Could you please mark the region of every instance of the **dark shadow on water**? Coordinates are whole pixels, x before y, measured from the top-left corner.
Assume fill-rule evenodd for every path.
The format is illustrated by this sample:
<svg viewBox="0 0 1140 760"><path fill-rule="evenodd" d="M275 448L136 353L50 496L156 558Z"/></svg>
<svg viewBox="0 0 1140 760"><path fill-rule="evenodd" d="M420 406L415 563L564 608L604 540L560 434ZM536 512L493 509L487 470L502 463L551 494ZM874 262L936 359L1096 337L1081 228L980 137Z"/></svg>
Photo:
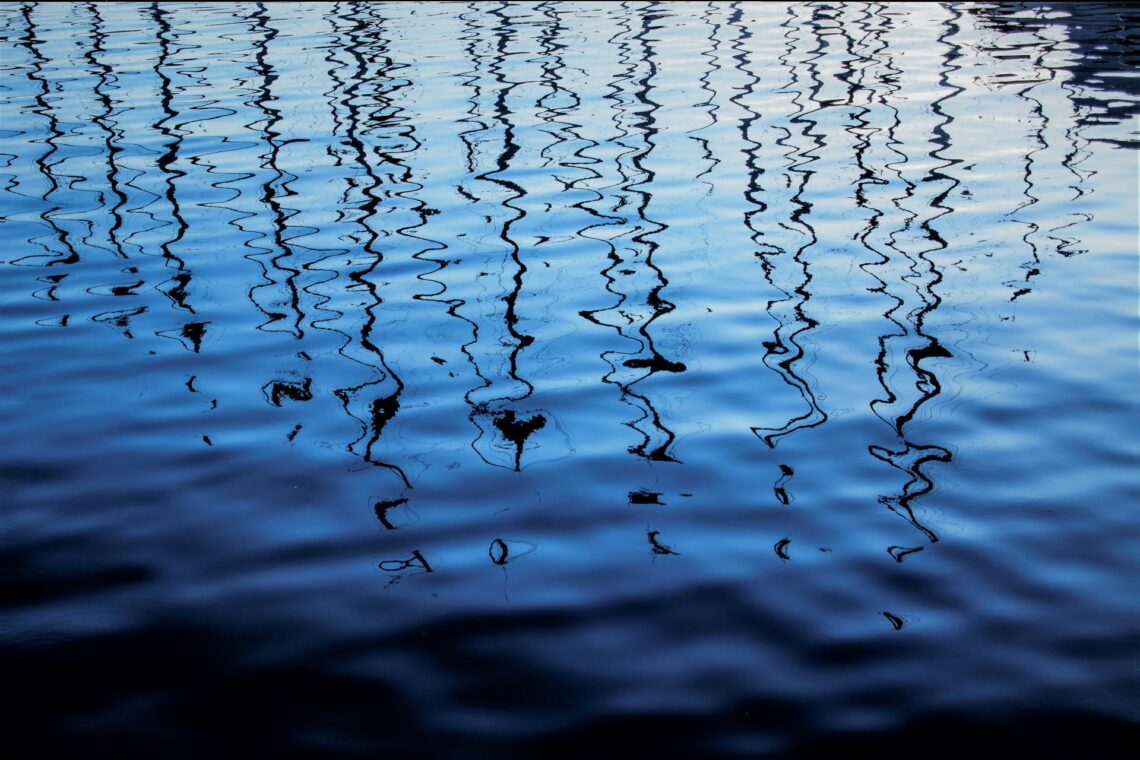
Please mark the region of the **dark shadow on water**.
<svg viewBox="0 0 1140 760"><path fill-rule="evenodd" d="M1009 752L1043 758L1126 758L1137 734L1135 723L1095 714L1030 706L989 712L935 711L908 718L903 711L887 728L860 730L820 730L815 711L803 703L781 699L764 689L713 710L669 711L626 710L619 714L597 715L591 682L534 662L525 675L513 653L495 641L546 638L587 622L560 612L527 615L463 617L400 634L384 634L249 667L240 665L256 655L248 636L175 618L120 634L89 637L82 647L47 640L4 649L0 661L10 683L21 684L18 700L9 708L10 741L53 756L204 757L271 754L287 757L535 757L578 758L596 754L598 747L633 746L644 757L773 757L812 758L856 752L928 755L936 742L939 753ZM441 690L452 704L511 718L494 730L449 727L420 696ZM418 664L420 682L333 665L378 653ZM50 716L71 715L68 732L59 732ZM597 616L625 616L618 611L599 610ZM104 586L112 579L92 577L91 582ZM550 715L562 715L556 726L549 723ZM126 575L114 583L139 582Z"/></svg>

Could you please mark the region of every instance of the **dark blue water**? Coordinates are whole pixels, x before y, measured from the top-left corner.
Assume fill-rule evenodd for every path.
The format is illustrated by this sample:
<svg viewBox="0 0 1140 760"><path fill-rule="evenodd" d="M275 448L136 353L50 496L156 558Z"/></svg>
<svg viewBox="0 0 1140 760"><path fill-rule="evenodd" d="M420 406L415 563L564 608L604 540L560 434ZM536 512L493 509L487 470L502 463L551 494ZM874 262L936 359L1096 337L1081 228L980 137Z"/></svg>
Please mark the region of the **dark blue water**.
<svg viewBox="0 0 1140 760"><path fill-rule="evenodd" d="M1040 758L1126 756L1140 716L1137 510L1140 494L1137 208L1138 12L1125 6L665 3L5 4L1 5L0 321L6 743L45 757L357 756L362 757L736 757L1015 751Z"/></svg>

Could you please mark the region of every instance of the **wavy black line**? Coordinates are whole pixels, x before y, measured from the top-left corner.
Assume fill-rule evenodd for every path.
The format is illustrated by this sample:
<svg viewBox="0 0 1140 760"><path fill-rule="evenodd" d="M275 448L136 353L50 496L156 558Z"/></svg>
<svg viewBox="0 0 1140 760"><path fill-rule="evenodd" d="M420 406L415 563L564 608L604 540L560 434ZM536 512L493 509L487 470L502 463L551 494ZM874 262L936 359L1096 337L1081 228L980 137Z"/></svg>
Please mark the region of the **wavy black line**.
<svg viewBox="0 0 1140 760"><path fill-rule="evenodd" d="M374 225L388 194L382 189L384 181L370 159L370 151L364 142L372 131L387 126L377 113L391 115L390 95L393 90L408 86L407 80L391 81L389 77L392 60L387 54L387 40L373 30L361 4L353 4L352 25L346 32L349 42L344 49L355 65L350 85L344 89L347 113L345 136L357 165L364 171L366 181L361 190L360 218L358 222L364 237L360 250L366 255L366 265L347 274L354 285L368 294L370 302L364 309L365 320L360 330L359 341L364 351L372 357L373 366L380 376L367 382L334 390L346 413L364 425L362 436L348 446L352 452L363 442L362 458L397 475L407 488L411 484L404 470L397 465L376 460L372 452L386 426L398 414L404 383L388 364L380 347L372 337L378 321L378 309L382 302L373 274L385 259L378 242L388 234ZM372 97L377 109L366 114L360 101L364 82L380 82ZM381 395L367 394L365 413L356 413L351 408L355 399L365 395L366 389L379 388L388 384ZM370 65L380 65L370 72Z"/></svg>
<svg viewBox="0 0 1140 760"><path fill-rule="evenodd" d="M59 150L59 142L64 136L58 117L49 100L50 88L48 79L44 74L45 68L51 60L42 54L39 47L45 41L37 35L37 26L32 16L34 4L27 3L20 6L20 14L24 22L24 34L13 39L14 44L24 48L32 59L24 76L34 84L35 94L33 98L35 105L31 110L47 121L47 136L42 139L32 138L30 142L41 142L47 145L47 150L33 160L38 170L50 187L39 199L50 207L38 213L39 217L52 231L52 235L64 252L53 252L49 246L39 243L36 238L31 238L28 242L39 244L50 258L43 266L51 266L61 264L70 265L80 261L80 255L69 232L54 219L54 214L64 208L60 205L51 206L54 197L61 189L61 184L55 175L51 159ZM32 263L42 259L45 255L31 255L15 259L14 264Z"/></svg>
<svg viewBox="0 0 1140 760"><path fill-rule="evenodd" d="M111 217L112 222L107 232L108 239L113 251L122 258L129 258L122 242L119 238L119 232L124 226L123 209L127 202L127 196L120 183L120 168L116 159L123 149L117 142L124 136L112 118L117 107L106 89L119 81L111 66L101 60L101 54L105 53L107 35L104 21L97 3L89 2L84 5L92 17L92 45L84 52L84 58L97 73L98 79L94 89L94 93L103 111L92 116L92 121L103 130L108 167L107 186L115 200L112 204L106 204L100 197L100 204Z"/></svg>
<svg viewBox="0 0 1140 760"><path fill-rule="evenodd" d="M789 125L805 125L798 134L812 139L813 148L799 149L792 144L793 131L781 125L772 130L780 134L773 143L787 149L784 157L788 179L796 188L789 201L793 208L786 218L774 220L775 227L782 234L790 233L803 241L786 246L773 241L773 231L766 232L756 219L771 209L764 201L761 178L767 170L756 162L761 143L750 136L752 124L761 117L747 102L760 78L751 70L751 58L746 44L752 36L738 4L733 4L734 11L726 23L736 29L736 38L732 43L734 66L751 80L745 90L730 99L750 115L740 122L741 138L751 146L744 151L749 177L745 197L755 208L745 214L745 223L751 233L767 282L786 297L767 302L767 312L778 322L772 340L765 342L764 364L778 373L784 383L795 389L808 406L808 410L775 427L753 426L752 432L773 449L780 438L802 429L817 427L825 423L829 417L819 404L809 382L797 371L796 363L806 355L800 340L819 323L806 312L812 276L803 255L817 240L814 230L806 220L812 206L802 198L814 170L802 168L816 160L810 151L823 145L822 136L811 132L812 120L806 117L808 110L799 100L799 91L792 101L798 110L788 118ZM785 88L795 88L801 78L790 59L794 48L792 37L797 21L793 9L789 9L787 18L781 25L785 30L786 51L778 58L790 77ZM795 267L795 275L789 289L776 281L782 263L788 256ZM808 76L815 82L808 93L817 92L821 85L814 73ZM781 316L783 307L790 307L791 315ZM821 45L811 52L819 58ZM790 173L799 175L795 183Z"/></svg>
<svg viewBox="0 0 1140 760"><path fill-rule="evenodd" d="M623 69L608 85L612 93L603 97L612 101L611 112L619 137L613 141L626 150L616 157L616 170L621 179L613 194L613 206L595 216L608 222L585 228L625 227L608 238L610 264L602 272L608 291L616 295L619 300L608 308L583 312L582 316L598 324L610 326L639 347L634 353L605 351L600 358L612 368L602 380L620 387L623 401L640 412L639 418L622 423L642 436L640 442L628 447L629 452L650 461L679 462L670 450L677 435L665 425L650 396L633 388L659 371L684 372L685 364L668 359L657 350L650 328L653 322L676 307L661 295L669 282L651 258L660 246L654 236L669 227L646 216L655 173L643 164L655 146L656 112L661 106L649 97L656 72L655 53L647 36L658 17L652 11L656 2L631 14L629 4L623 2L617 23L619 28L606 42L618 48L618 60ZM649 275L654 282L641 298L638 283ZM631 244L620 248L611 241L628 236ZM638 33L633 35L632 15L640 21ZM633 220L627 217L626 208L635 216ZM645 71L637 76L642 63Z"/></svg>

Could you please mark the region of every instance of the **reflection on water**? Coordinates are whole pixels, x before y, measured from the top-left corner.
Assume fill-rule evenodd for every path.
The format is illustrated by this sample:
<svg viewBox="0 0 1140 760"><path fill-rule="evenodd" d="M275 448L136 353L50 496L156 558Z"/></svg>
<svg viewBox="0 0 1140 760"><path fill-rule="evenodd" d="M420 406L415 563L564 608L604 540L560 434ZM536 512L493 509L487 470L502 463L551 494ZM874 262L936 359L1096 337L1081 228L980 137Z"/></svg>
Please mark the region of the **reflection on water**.
<svg viewBox="0 0 1140 760"><path fill-rule="evenodd" d="M58 751L211 753L237 725L257 749L419 754L462 737L474 753L575 754L614 731L645 737L647 751L721 756L787 755L891 739L908 748L927 730L952 731L963 742L1019 741L1048 755L1102 744L1125 731L1136 698L1130 506L1139 495L1136 389L1136 9L1108 4L366 3L327 4L9 3L1 8L2 307L9 617L7 661L23 680L79 679L66 693L30 694L19 721Z"/></svg>

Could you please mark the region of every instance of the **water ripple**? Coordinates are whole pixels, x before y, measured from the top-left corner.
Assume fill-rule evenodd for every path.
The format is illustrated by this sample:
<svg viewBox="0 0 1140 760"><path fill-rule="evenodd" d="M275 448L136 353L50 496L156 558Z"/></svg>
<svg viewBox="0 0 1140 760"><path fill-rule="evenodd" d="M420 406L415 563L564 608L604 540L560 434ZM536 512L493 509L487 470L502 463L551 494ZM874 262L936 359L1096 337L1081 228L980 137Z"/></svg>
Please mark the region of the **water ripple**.
<svg viewBox="0 0 1140 760"><path fill-rule="evenodd" d="M930 735L954 750L1015 746L1043 757L1116 756L1136 729L1135 519L1140 467L1137 330L1137 12L1122 5L495 2L455 3L8 3L0 6L0 353L3 357L5 670L22 695L11 716L16 736L57 756L266 754L579 757L619 739L658 756L815 757L839 751L929 752Z"/></svg>

